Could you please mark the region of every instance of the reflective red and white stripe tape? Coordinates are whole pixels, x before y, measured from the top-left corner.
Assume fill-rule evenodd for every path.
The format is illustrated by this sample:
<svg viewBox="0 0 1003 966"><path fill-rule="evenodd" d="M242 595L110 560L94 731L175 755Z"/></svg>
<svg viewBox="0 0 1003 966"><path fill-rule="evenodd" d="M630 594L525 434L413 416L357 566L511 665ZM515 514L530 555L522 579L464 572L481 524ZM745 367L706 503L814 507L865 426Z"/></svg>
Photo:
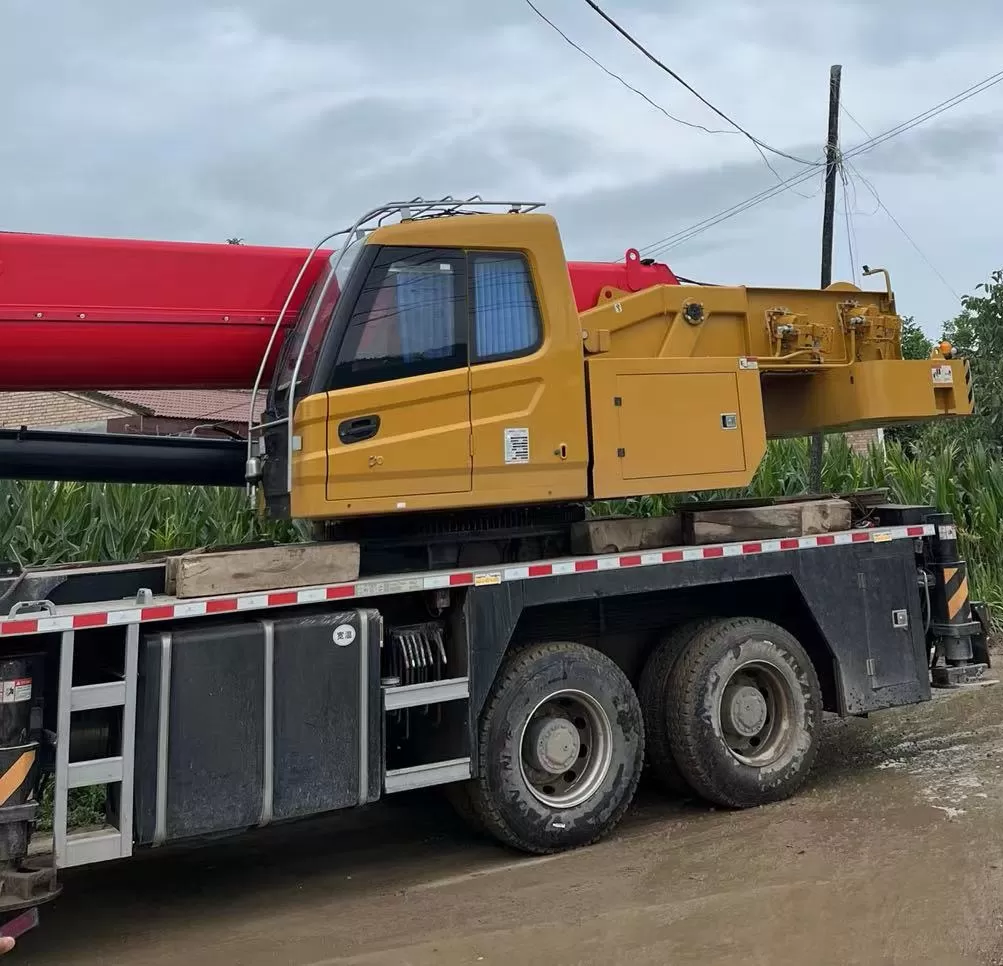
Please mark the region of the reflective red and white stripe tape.
<svg viewBox="0 0 1003 966"><path fill-rule="evenodd" d="M811 536L572 558L513 566L370 578L349 583L190 600L163 597L143 607L129 601L96 602L92 609L79 605L67 606L65 615L0 618L0 637L16 636L139 623L147 623L344 600L359 600L402 593L472 586L486 586L533 579L728 558L918 538L934 535L932 524L876 529L867 529Z"/></svg>

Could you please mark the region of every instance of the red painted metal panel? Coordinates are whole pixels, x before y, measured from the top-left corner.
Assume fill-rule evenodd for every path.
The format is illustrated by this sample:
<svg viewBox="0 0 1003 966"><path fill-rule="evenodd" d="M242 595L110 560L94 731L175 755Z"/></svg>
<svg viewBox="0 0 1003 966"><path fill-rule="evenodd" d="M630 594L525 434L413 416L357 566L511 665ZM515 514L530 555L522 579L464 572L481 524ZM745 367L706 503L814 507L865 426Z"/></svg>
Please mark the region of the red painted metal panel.
<svg viewBox="0 0 1003 966"><path fill-rule="evenodd" d="M214 244L165 242L0 233L0 388L9 390L90 389L250 388L281 307L309 251L305 250ZM320 252L312 259L284 321L290 325L330 252Z"/></svg>
<svg viewBox="0 0 1003 966"><path fill-rule="evenodd" d="M287 294L309 253L308 249L5 233L0 234L0 390L249 389ZM656 284L679 284L666 265L644 265L633 249L622 263L569 262L569 275L579 311L595 306L605 287L634 291ZM283 322L290 326L331 253L322 249L312 258ZM277 343L268 366L274 365L281 339Z"/></svg>
<svg viewBox="0 0 1003 966"><path fill-rule="evenodd" d="M644 264L636 249L628 249L623 262L616 263L586 262L569 262L568 266L578 312L597 306L605 288L634 292L660 284L679 285L678 279L664 263Z"/></svg>

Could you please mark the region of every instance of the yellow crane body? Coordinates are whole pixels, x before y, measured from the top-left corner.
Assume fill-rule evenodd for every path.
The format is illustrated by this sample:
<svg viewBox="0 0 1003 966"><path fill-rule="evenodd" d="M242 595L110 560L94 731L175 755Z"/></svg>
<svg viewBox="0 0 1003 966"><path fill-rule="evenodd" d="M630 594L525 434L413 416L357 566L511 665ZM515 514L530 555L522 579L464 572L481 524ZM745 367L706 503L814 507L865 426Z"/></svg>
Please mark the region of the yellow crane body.
<svg viewBox="0 0 1003 966"><path fill-rule="evenodd" d="M820 290L658 284L637 292L604 288L594 309L578 312L558 227L551 216L537 212L421 218L375 228L366 235L315 350L310 388L293 407L290 515L315 520L479 507L526 505L736 487L750 483L765 452L766 439L968 415L974 410L967 362L945 357L909 361L902 359L901 323L892 293L839 284ZM418 331L443 333L433 353L429 335L419 351L403 352Z"/></svg>

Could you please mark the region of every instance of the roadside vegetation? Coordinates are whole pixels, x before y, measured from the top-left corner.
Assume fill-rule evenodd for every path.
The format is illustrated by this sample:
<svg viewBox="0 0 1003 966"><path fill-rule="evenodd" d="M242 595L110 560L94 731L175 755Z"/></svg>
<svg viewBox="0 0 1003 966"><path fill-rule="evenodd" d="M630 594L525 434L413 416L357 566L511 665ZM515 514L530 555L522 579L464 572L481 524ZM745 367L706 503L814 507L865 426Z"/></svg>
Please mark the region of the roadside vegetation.
<svg viewBox="0 0 1003 966"><path fill-rule="evenodd" d="M25 566L61 563L124 561L144 554L179 549L234 545L266 541L286 542L297 539L298 529L288 522L263 520L255 511L243 489L168 486L0 481L0 558Z"/></svg>

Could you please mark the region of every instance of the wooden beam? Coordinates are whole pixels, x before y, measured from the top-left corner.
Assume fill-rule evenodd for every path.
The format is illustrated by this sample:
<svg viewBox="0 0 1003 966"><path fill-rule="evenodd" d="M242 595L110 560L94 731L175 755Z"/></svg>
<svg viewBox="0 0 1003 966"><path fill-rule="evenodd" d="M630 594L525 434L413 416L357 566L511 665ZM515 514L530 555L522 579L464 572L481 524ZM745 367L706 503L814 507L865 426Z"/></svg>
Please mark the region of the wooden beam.
<svg viewBox="0 0 1003 966"><path fill-rule="evenodd" d="M356 581L359 575L359 545L355 543L332 543L322 542L271 546L246 549L187 553L172 557L167 562L167 592L181 598L199 597Z"/></svg>
<svg viewBox="0 0 1003 966"><path fill-rule="evenodd" d="M611 553L675 546L682 542L682 523L678 513L662 517L642 518L621 517L599 518L573 524L571 534L571 547L573 553L580 555Z"/></svg>
<svg viewBox="0 0 1003 966"><path fill-rule="evenodd" d="M768 506L691 511L683 510L683 542L699 545L740 541L792 537L847 530L851 528L851 508L849 502L842 500L816 500L796 503L785 503Z"/></svg>

